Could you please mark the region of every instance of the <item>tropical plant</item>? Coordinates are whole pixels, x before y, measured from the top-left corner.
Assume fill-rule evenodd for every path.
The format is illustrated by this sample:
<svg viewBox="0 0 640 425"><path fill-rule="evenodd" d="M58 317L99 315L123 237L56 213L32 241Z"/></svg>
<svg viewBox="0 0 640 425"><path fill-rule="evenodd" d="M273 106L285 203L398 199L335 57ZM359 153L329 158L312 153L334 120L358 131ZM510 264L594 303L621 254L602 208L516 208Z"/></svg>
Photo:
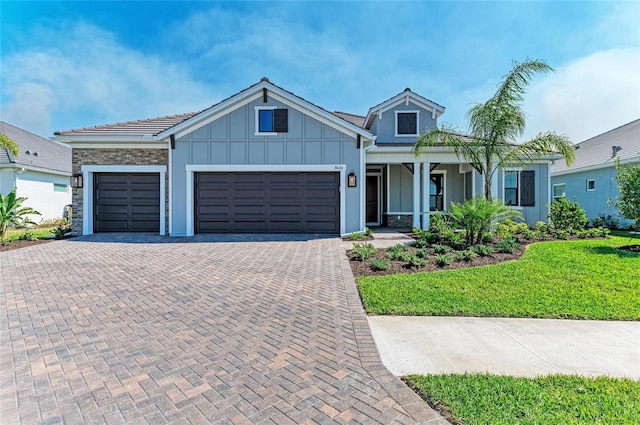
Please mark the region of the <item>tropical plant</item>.
<svg viewBox="0 0 640 425"><path fill-rule="evenodd" d="M4 134L0 134L0 148L3 148L12 153L15 157L19 157L19 149L17 143L10 138L8 136Z"/></svg>
<svg viewBox="0 0 640 425"><path fill-rule="evenodd" d="M23 202L28 198L16 196L16 190L15 188L6 195L0 194L0 242L4 245L7 239L9 227L22 227L28 224L37 224L28 217L31 215L40 215L40 213L30 207L22 206Z"/></svg>
<svg viewBox="0 0 640 425"><path fill-rule="evenodd" d="M478 196L460 204L452 202L450 207L449 216L454 224L464 230L465 240L468 245L478 244L482 242L484 234L490 232L493 225L508 219L521 219L521 213L504 205L501 201L485 199L484 197Z"/></svg>
<svg viewBox="0 0 640 425"><path fill-rule="evenodd" d="M353 249L349 253L354 256L354 258L360 261L366 260L373 256L376 251L375 247L369 243L364 242L362 243L353 243Z"/></svg>
<svg viewBox="0 0 640 425"><path fill-rule="evenodd" d="M551 132L540 133L529 141L518 143L524 132L525 126L525 114L521 107L527 87L534 74L552 72L553 68L541 60L528 59L521 63L515 62L513 68L503 79L494 95L483 104L477 104L467 112L468 124L468 133L465 137L453 126L445 124L425 132L418 137L413 148L414 155L418 156L424 148L435 146L450 147L457 156L465 160L485 178L484 194L487 199L491 200L492 180L497 170L515 164L527 164L543 157L560 153L569 166L575 158L573 146L568 138Z"/></svg>
<svg viewBox="0 0 640 425"><path fill-rule="evenodd" d="M585 211L580 207L575 198L573 203L565 198L558 198L548 205L549 207L549 213L550 223L554 230L558 231L558 230L567 232L569 234L573 234L585 228L588 221Z"/></svg>
<svg viewBox="0 0 640 425"><path fill-rule="evenodd" d="M615 178L620 193L612 203L620 212L626 218L635 221L636 228L640 228L640 165L625 164L621 164L618 158L616 164L617 175Z"/></svg>

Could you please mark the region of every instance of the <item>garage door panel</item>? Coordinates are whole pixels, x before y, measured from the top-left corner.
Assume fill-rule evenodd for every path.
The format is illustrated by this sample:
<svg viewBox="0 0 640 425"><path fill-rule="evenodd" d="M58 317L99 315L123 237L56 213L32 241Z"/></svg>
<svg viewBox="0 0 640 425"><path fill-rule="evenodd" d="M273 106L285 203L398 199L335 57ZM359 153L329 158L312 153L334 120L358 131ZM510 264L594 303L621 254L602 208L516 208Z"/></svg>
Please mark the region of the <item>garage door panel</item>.
<svg viewBox="0 0 640 425"><path fill-rule="evenodd" d="M160 225L160 180L159 173L94 173L94 232L158 232Z"/></svg>
<svg viewBox="0 0 640 425"><path fill-rule="evenodd" d="M201 233L237 232L246 233L322 233L335 234L339 233L339 219L340 215L339 198L339 173L331 172L324 173L320 172L299 173L289 172L252 172L222 173L195 173L195 232Z"/></svg>

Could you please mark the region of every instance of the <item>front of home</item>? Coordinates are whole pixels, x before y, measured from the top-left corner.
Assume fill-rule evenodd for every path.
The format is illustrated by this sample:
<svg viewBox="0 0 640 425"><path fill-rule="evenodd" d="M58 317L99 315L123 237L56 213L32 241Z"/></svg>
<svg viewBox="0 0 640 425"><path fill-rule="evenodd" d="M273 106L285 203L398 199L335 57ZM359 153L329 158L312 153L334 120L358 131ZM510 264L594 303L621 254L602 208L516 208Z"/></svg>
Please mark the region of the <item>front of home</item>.
<svg viewBox="0 0 640 425"><path fill-rule="evenodd" d="M431 148L417 156L410 151L419 133L435 126L445 108L407 89L370 109L366 116L328 111L262 78L260 82L200 112L56 132L55 140L72 145L74 234L88 234L102 232L149 232L179 236L212 233L298 233L343 235L364 230L365 226L416 227L428 228L430 214L447 209L450 202L460 202L483 193L484 177L448 148ZM549 160L495 173L494 196L521 210L526 221L531 224L547 218L549 198Z"/></svg>

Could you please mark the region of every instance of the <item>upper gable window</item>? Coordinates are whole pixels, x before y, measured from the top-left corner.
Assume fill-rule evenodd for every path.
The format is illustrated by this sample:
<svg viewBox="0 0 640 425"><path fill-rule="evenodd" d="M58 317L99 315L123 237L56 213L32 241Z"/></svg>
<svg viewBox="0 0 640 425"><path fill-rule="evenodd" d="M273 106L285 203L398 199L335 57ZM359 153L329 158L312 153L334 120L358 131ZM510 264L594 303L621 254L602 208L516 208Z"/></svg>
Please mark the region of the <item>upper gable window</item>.
<svg viewBox="0 0 640 425"><path fill-rule="evenodd" d="M256 135L274 135L278 133L288 132L288 109L280 109L276 107L256 107L255 124L256 131L255 132Z"/></svg>
<svg viewBox="0 0 640 425"><path fill-rule="evenodd" d="M414 136L418 136L418 129L419 111L395 111L396 122L395 129L395 136L398 137Z"/></svg>

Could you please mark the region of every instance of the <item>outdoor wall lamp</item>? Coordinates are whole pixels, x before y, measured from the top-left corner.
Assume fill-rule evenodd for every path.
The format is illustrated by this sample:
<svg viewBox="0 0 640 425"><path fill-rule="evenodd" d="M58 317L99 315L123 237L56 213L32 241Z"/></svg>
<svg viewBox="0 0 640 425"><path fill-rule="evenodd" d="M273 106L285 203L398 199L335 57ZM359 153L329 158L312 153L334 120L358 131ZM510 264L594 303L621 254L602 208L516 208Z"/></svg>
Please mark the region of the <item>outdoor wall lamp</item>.
<svg viewBox="0 0 640 425"><path fill-rule="evenodd" d="M351 170L347 177L347 186L350 187L356 187L357 185L357 180L356 175L355 175L353 170Z"/></svg>
<svg viewBox="0 0 640 425"><path fill-rule="evenodd" d="M83 175L81 174L73 174L70 178L70 186L73 188L82 188L83 186Z"/></svg>

